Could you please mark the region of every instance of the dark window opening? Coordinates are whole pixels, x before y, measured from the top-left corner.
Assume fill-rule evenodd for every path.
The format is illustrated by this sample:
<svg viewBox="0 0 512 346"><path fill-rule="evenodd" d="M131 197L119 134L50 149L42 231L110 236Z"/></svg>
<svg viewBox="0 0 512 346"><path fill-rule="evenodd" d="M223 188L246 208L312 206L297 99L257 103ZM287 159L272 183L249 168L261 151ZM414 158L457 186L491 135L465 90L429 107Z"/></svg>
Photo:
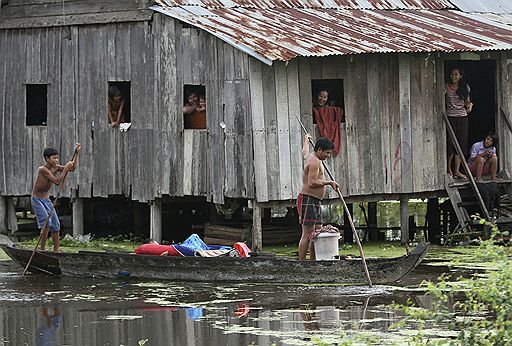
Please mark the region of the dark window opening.
<svg viewBox="0 0 512 346"><path fill-rule="evenodd" d="M341 122L345 122L344 109L344 100L343 79L319 79L317 80L312 80L312 104L314 109L318 109L326 107L332 107L341 108L340 115L341 113ZM317 124L317 120L315 116L315 112L313 112L313 120L314 124Z"/></svg>
<svg viewBox="0 0 512 346"><path fill-rule="evenodd" d="M26 84L26 126L47 126L47 84Z"/></svg>
<svg viewBox="0 0 512 346"><path fill-rule="evenodd" d="M126 81L121 82L108 82L108 123L115 127L122 123L131 123L131 83Z"/></svg>
<svg viewBox="0 0 512 346"><path fill-rule="evenodd" d="M206 94L205 87L201 85L185 85L184 88L183 113L184 117L184 129L206 129Z"/></svg>

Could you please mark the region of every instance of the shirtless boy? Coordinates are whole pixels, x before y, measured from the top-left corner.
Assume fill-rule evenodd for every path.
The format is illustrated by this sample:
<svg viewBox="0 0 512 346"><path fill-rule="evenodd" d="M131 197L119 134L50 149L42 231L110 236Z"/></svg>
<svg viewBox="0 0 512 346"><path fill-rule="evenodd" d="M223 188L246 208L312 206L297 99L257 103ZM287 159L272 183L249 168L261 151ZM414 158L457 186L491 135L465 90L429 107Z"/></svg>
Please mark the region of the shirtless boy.
<svg viewBox="0 0 512 346"><path fill-rule="evenodd" d="M52 203L49 198L50 196L50 190L53 184L57 185L61 184L67 171L74 171L76 167L76 159L67 163L65 166L59 165L59 154L57 150L53 148L45 148L43 154L45 161L45 165L38 167L37 176L33 188L31 199L32 208L36 216L38 228L41 229L41 250L44 252L49 229L51 231L51 235L53 242L53 252L60 252L60 237L59 239L60 223L55 210L51 214L47 227L42 230L49 213L52 208ZM80 151L81 145L77 144L75 149L77 153Z"/></svg>
<svg viewBox="0 0 512 346"><path fill-rule="evenodd" d="M326 138L322 138L318 139L315 145L313 153L309 153L309 141L310 135L306 134L304 138L303 150L302 151L305 164L303 174L303 187L297 199L297 203L299 218L299 222L302 226L302 235L299 244L299 260L305 260L308 248L310 248L310 259L315 261L315 256L314 247L310 245L309 237L312 231L317 228L321 228L322 224L321 202L325 193L325 186L329 185L336 191L339 186L334 180L325 180L324 169L321 163L330 156L334 148L333 142Z"/></svg>

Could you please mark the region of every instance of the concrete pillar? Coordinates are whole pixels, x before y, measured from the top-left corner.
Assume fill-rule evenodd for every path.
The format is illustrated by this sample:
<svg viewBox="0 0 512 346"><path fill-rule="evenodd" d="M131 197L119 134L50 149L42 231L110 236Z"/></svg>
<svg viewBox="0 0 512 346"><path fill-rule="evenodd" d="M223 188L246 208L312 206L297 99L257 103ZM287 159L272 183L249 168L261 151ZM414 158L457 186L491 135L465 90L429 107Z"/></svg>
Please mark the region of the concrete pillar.
<svg viewBox="0 0 512 346"><path fill-rule="evenodd" d="M151 238L159 242L163 241L162 240L162 200L158 198L151 202L150 203L150 238Z"/></svg>
<svg viewBox="0 0 512 346"><path fill-rule="evenodd" d="M401 244L407 244L409 240L409 216L408 197L404 196L400 196L400 220L401 240Z"/></svg>
<svg viewBox="0 0 512 346"><path fill-rule="evenodd" d="M252 222L252 252L258 253L262 251L262 209L260 205L254 200L252 204L253 209Z"/></svg>
<svg viewBox="0 0 512 346"><path fill-rule="evenodd" d="M84 235L84 199L82 198L77 197L72 200L72 206L73 228L73 237L77 238L78 237Z"/></svg>

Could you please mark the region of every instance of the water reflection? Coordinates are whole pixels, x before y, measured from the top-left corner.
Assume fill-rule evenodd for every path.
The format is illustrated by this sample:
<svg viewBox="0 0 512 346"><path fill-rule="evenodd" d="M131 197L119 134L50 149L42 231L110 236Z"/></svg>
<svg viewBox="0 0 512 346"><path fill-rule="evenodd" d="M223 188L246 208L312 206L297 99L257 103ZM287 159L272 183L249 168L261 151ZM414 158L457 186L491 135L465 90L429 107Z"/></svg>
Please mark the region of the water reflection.
<svg viewBox="0 0 512 346"><path fill-rule="evenodd" d="M17 273L0 273L0 332L5 345L132 345L234 345L314 345L319 339L329 344L340 343L347 338L368 333L376 340L376 344L390 344L404 337L403 331L394 331L389 328L399 317L390 305L394 302L405 303L408 298L423 304L420 298L424 293L398 287L382 286L371 289L366 287L253 284L212 284L84 279L54 278L29 276L23 277Z"/></svg>
<svg viewBox="0 0 512 346"><path fill-rule="evenodd" d="M36 345L40 346L47 345L58 345L58 332L62 323L62 318L60 310L60 306L58 305L44 305L40 308L39 325L38 333L37 338Z"/></svg>

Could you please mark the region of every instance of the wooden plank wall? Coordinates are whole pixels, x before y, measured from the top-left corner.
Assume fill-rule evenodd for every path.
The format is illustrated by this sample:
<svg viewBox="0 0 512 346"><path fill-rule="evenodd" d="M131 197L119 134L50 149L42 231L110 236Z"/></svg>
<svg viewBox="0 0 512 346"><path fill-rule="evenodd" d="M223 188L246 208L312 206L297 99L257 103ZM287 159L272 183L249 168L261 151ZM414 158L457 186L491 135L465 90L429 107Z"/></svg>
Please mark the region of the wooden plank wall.
<svg viewBox="0 0 512 346"><path fill-rule="evenodd" d="M251 89L253 105L253 135L255 139L256 197L261 202L294 198L301 187L302 162L300 155L302 136L295 114L300 113L301 120L310 132L314 129L311 107L313 99L311 81L318 79L343 79L346 121L342 126L342 148L338 157L328 159L327 163L335 177L340 183L344 195L353 196L411 193L434 191L443 189L442 175L445 170L445 141L444 126L438 112L438 89L436 64L440 65L437 57L422 55L409 55L375 54L347 57L299 58L286 64L277 62L272 68L253 60L251 64ZM329 197L336 197L331 193Z"/></svg>
<svg viewBox="0 0 512 346"><path fill-rule="evenodd" d="M182 27L179 22L157 14L153 23L143 22L70 27L70 36L60 27L14 30L0 30L0 138L2 162L0 166L0 195L30 195L36 167L43 163L41 152L45 146L55 146L60 152L63 163L70 158L75 141L82 144L79 172L69 175L64 196L69 196L74 188L80 197L107 197L111 195L123 195L145 202L165 195L178 196L204 196L217 203L224 203L224 197L249 198L254 197L254 177L250 94L248 73L249 59L247 55L201 31ZM123 133L107 124L107 98L108 82L131 82L131 129ZM183 84L199 84L206 86L208 130L183 130ZM27 83L48 83L48 126L25 126L25 87Z"/></svg>
<svg viewBox="0 0 512 346"><path fill-rule="evenodd" d="M113 0L92 1L87 0L9 0L7 4L2 6L0 13L0 29L29 28L70 25L93 24L99 24L119 22L145 21L151 18L153 11L147 9L151 2L148 0L125 0L121 2Z"/></svg>
<svg viewBox="0 0 512 346"><path fill-rule="evenodd" d="M224 203L224 197L241 198L252 198L254 194L254 171L252 163L253 156L248 68L249 59L247 55L200 30L182 26L179 22L160 14L155 14L154 30L158 31L161 38L156 44L161 44L158 71L162 88L173 95L171 99L159 104L162 110L169 108L169 103L176 105L178 109L167 114L170 120L168 125L169 135L179 150L171 158L170 172L182 172L177 181L171 173L170 195L183 195L206 196L208 200L218 203ZM184 100L183 85L204 85L206 90L206 98L207 130L184 130L181 108ZM172 43L169 35L173 35L176 41Z"/></svg>
<svg viewBox="0 0 512 346"><path fill-rule="evenodd" d="M259 202L296 199L301 185L302 157L301 159L302 137L300 125L296 118L301 112L299 86L299 67L298 60L291 61L287 64L280 62L275 62L273 66L267 66L251 58L250 68L251 78L252 122L254 141L254 157L256 192L256 197Z"/></svg>
<svg viewBox="0 0 512 346"><path fill-rule="evenodd" d="M512 52L508 51L509 52L501 52L497 62L498 96L497 132L499 136L499 150L498 154L499 162L499 168L508 170L509 174L512 174L512 133L508 127L499 107L503 107L503 109L510 122L512 123Z"/></svg>

